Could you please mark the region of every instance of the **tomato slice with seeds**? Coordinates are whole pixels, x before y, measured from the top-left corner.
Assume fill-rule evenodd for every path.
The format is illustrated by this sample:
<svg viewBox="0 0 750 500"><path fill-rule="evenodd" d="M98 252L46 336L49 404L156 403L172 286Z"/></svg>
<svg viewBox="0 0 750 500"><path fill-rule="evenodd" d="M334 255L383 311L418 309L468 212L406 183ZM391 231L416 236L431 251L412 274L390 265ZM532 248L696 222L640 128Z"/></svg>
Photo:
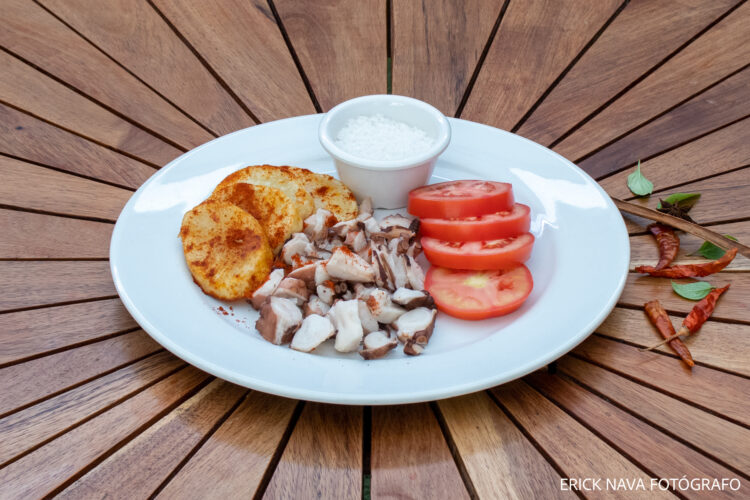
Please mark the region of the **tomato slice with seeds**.
<svg viewBox="0 0 750 500"><path fill-rule="evenodd" d="M531 274L524 264L520 264L506 269L481 271L448 269L434 266L427 271L425 282L425 288L432 296L439 310L458 318L470 320L476 320L509 314L520 307L532 291L533 281Z"/></svg>
<svg viewBox="0 0 750 500"><path fill-rule="evenodd" d="M500 269L525 262L530 256L534 241L534 236L527 232L518 235L494 240L459 242L451 242L428 237L422 237L421 242L426 259L433 265L455 269L483 270L492 269Z"/></svg>
<svg viewBox="0 0 750 500"><path fill-rule="evenodd" d="M428 185L417 188L410 192L407 207L409 213L418 217L447 218L457 218L473 216L510 210L514 202L512 186L507 183L479 180L459 180Z"/></svg>
<svg viewBox="0 0 750 500"><path fill-rule="evenodd" d="M530 225L530 208L523 204L515 203L510 211L503 211L477 216L447 219L437 218L420 218L420 230L422 235L442 240L451 241L492 240L528 232Z"/></svg>

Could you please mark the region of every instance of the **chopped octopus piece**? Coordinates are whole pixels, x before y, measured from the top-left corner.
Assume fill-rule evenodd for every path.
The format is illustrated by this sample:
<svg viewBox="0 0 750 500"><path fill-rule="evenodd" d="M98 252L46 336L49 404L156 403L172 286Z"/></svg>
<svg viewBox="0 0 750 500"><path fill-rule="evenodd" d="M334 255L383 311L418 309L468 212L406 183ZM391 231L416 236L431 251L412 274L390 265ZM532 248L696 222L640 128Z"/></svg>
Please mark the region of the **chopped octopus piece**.
<svg viewBox="0 0 750 500"><path fill-rule="evenodd" d="M295 255L303 257L311 256L315 249L305 233L295 233L290 240L285 243L282 249L281 256L284 262L288 265L294 265L295 263L293 258Z"/></svg>
<svg viewBox="0 0 750 500"><path fill-rule="evenodd" d="M395 239L402 238L407 241L416 235L409 229L398 226L390 226L384 231L375 232L371 234L371 237L379 238L383 238L389 240Z"/></svg>
<svg viewBox="0 0 750 500"><path fill-rule="evenodd" d="M433 331L437 312L435 309L429 309L424 307L420 307L407 312L399 317L394 323L397 330L397 335L400 340L405 343L412 341L421 345L426 345Z"/></svg>
<svg viewBox="0 0 750 500"><path fill-rule="evenodd" d="M353 288L356 298L366 301L367 298L369 298L370 293L376 289L373 287L369 287L361 283L355 283Z"/></svg>
<svg viewBox="0 0 750 500"><path fill-rule="evenodd" d="M372 282L375 278L375 274L370 264L347 248L348 247L341 247L336 249L326 265L326 270L330 276L337 279L355 282Z"/></svg>
<svg viewBox="0 0 750 500"><path fill-rule="evenodd" d="M284 269L274 269L269 275L267 279L253 294L250 300L251 305L256 309L260 309L263 303L276 289L284 276Z"/></svg>
<svg viewBox="0 0 750 500"><path fill-rule="evenodd" d="M292 339L290 347L298 351L305 352L311 352L321 344L335 334L335 328L329 319L316 314L311 314L306 317Z"/></svg>
<svg viewBox="0 0 750 500"><path fill-rule="evenodd" d="M384 331L381 330L370 333L364 337L364 347L366 348L358 352L365 360L376 359L382 357L397 346L398 342L395 338L390 338Z"/></svg>
<svg viewBox="0 0 750 500"><path fill-rule="evenodd" d="M322 261L318 263L317 267L315 268L314 281L315 285L317 286L326 281L330 280L331 278L326 269L327 261Z"/></svg>
<svg viewBox="0 0 750 500"><path fill-rule="evenodd" d="M316 314L321 316L325 316L330 310L330 305L326 304L321 298L316 295L312 295L307 302L304 307L304 315L307 316L312 314Z"/></svg>
<svg viewBox="0 0 750 500"><path fill-rule="evenodd" d="M340 222L336 224L330 228L330 233L331 233L340 238L345 238L350 230L356 230L358 227L358 219L352 219L352 220Z"/></svg>
<svg viewBox="0 0 750 500"><path fill-rule="evenodd" d="M272 343L279 345L289 342L302 322L302 313L299 308L293 300L272 296L264 303L260 309L260 316L255 325L256 328L263 338Z"/></svg>
<svg viewBox="0 0 750 500"><path fill-rule="evenodd" d="M364 227L365 232L369 236L376 233L379 233L381 229L379 224L375 218L370 216L364 219L361 223Z"/></svg>
<svg viewBox="0 0 750 500"><path fill-rule="evenodd" d="M409 285L416 290L420 290L424 289L425 274L422 268L411 255L404 255L406 266L406 273Z"/></svg>
<svg viewBox="0 0 750 500"><path fill-rule="evenodd" d="M373 212L373 206L372 199L369 197L364 198L359 206L359 214L356 220L364 220L359 218L365 214L366 215L372 216Z"/></svg>
<svg viewBox="0 0 750 500"><path fill-rule="evenodd" d="M308 300L310 293L306 283L302 280L290 277L283 278L272 295L278 297L289 299L297 301L297 305L303 305Z"/></svg>
<svg viewBox="0 0 750 500"><path fill-rule="evenodd" d="M355 253L359 253L367 247L368 243L366 236L364 231L360 230L356 231L350 231L347 235L345 240L345 244L349 246Z"/></svg>
<svg viewBox="0 0 750 500"><path fill-rule="evenodd" d="M363 328L364 332L368 333L376 331L380 329L378 322L372 314L369 308L366 303L361 300L358 300L358 308L360 320Z"/></svg>
<svg viewBox="0 0 750 500"><path fill-rule="evenodd" d="M293 278L304 282L309 290L315 290L315 277L317 270L317 268L321 266L321 262L315 262L308 264L296 268L287 274L287 278Z"/></svg>
<svg viewBox="0 0 750 500"><path fill-rule="evenodd" d="M377 289L370 293L370 295L366 301L366 304L377 321L381 323L388 324L392 323L397 320L400 316L406 313L406 309L392 303L390 296L385 290Z"/></svg>
<svg viewBox="0 0 750 500"><path fill-rule="evenodd" d="M412 219L411 219L399 214L394 214L388 216L384 218L380 221L380 226L384 231L391 227L401 227L407 229L409 229L412 223Z"/></svg>
<svg viewBox="0 0 750 500"><path fill-rule="evenodd" d="M333 226L336 222L335 216L327 210L319 208L316 212L303 221L303 232L308 236L311 241L316 242L324 240L327 236L329 227Z"/></svg>
<svg viewBox="0 0 750 500"><path fill-rule="evenodd" d="M389 251L386 255L392 273L393 281L392 281L394 289L400 288L406 286L408 283L407 269L405 256L398 253L398 245L400 240L395 239L390 241L389 246Z"/></svg>
<svg viewBox="0 0 750 500"><path fill-rule="evenodd" d="M331 280L327 280L316 286L316 292L321 301L328 305L332 305L335 292L335 285Z"/></svg>
<svg viewBox="0 0 750 500"><path fill-rule="evenodd" d="M357 350L362 340L364 334L362 325L360 320L358 306L358 300L340 300L331 309L328 314L337 331L334 347L338 352L351 352Z"/></svg>
<svg viewBox="0 0 750 500"><path fill-rule="evenodd" d="M434 308L435 306L434 302L430 294L424 290L417 290L401 287L396 290L391 296L392 301L403 306L408 310L414 309L418 307L423 307Z"/></svg>
<svg viewBox="0 0 750 500"><path fill-rule="evenodd" d="M422 354L424 351L424 347L410 340L405 345L403 350L405 354L412 356L416 356Z"/></svg>

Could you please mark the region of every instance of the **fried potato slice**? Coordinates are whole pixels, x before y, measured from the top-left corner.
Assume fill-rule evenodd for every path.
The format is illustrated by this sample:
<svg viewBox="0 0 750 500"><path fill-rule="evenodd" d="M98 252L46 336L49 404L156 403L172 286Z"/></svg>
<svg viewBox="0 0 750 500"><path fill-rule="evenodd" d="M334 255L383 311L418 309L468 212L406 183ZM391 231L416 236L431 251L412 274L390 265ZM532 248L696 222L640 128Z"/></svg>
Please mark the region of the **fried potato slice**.
<svg viewBox="0 0 750 500"><path fill-rule="evenodd" d="M302 231L303 227L303 220L300 216L292 200L279 189L261 185L239 182L218 187L209 199L228 202L241 208L256 218L265 232L272 250L276 254L280 251L285 241L294 233Z"/></svg>
<svg viewBox="0 0 750 500"><path fill-rule="evenodd" d="M300 218L303 220L311 215L315 210L315 204L312 195L305 190L304 184L299 176L294 175L290 172L281 168L270 165L258 165L243 168L229 175L218 185L217 189L240 182L265 186L281 190L284 194L292 200Z"/></svg>
<svg viewBox="0 0 750 500"><path fill-rule="evenodd" d="M195 281L205 293L218 299L231 300L250 297L267 277L271 269L273 255L265 234L259 222L246 211L232 204L208 199L195 207L184 215L179 235L182 240L186 262Z"/></svg>
<svg viewBox="0 0 750 500"><path fill-rule="evenodd" d="M351 190L342 182L327 174L318 174L306 169L288 166L277 167L286 172L300 183L306 191L312 195L316 209L323 208L331 212L339 222L354 219L358 214L358 204Z"/></svg>

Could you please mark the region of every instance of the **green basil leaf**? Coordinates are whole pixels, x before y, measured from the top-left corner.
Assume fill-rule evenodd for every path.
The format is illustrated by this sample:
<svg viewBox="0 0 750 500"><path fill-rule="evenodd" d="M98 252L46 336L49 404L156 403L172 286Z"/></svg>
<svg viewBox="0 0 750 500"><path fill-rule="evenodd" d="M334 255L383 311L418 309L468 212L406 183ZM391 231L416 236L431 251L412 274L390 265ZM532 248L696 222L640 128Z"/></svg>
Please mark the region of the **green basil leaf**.
<svg viewBox="0 0 750 500"><path fill-rule="evenodd" d="M676 205L680 208L687 210L691 209L697 202L701 195L700 193L675 193L662 200L673 205ZM661 209L662 205L661 202L657 205L657 209Z"/></svg>
<svg viewBox="0 0 750 500"><path fill-rule="evenodd" d="M681 284L671 281L672 289L679 295L690 300L699 300L707 296L714 287L710 283L699 281L685 284Z"/></svg>
<svg viewBox="0 0 750 500"><path fill-rule="evenodd" d="M700 248L695 252L691 255L700 255L706 258L711 260L715 260L721 258L726 252L725 250L712 243L708 241L704 241ZM726 237L734 241L737 241L737 239L730 235L723 235Z"/></svg>
<svg viewBox="0 0 750 500"><path fill-rule="evenodd" d="M640 165L640 161L639 159L636 169L636 171L628 175L627 182L628 187L633 194L640 196L645 196L651 194L653 191L653 183L644 177L641 172Z"/></svg>

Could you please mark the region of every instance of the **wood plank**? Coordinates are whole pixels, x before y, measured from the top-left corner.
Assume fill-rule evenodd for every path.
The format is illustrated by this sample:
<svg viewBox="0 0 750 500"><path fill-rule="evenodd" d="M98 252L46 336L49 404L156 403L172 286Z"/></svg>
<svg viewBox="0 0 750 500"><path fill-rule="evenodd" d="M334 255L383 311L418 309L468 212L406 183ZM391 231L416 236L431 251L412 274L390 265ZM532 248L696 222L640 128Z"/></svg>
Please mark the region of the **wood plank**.
<svg viewBox="0 0 750 500"><path fill-rule="evenodd" d="M747 360L750 359L750 325L731 324L709 321L698 332L684 340L695 361L713 367L719 368L750 377L750 365ZM603 324L595 331L606 336L627 341L646 348L664 339L641 310L615 308ZM684 316L669 316L676 330L681 324ZM658 351L674 355L674 351L667 345L658 347ZM747 299L747 295L741 298Z"/></svg>
<svg viewBox="0 0 750 500"><path fill-rule="evenodd" d="M249 498L254 495L290 421L297 401L253 391L221 426L204 444L157 496L161 499L172 498L177 499L192 498Z"/></svg>
<svg viewBox="0 0 750 500"><path fill-rule="evenodd" d="M80 300L97 297L115 296L116 292L111 276L108 262L100 261L60 261L56 262L34 261L0 261L0 312L22 308L49 305L65 301Z"/></svg>
<svg viewBox="0 0 750 500"><path fill-rule="evenodd" d="M99 8L100 4L97 0L44 0L40 3L53 12L98 47L123 65L186 113L217 134L222 135L256 124L251 118L225 90L158 14L146 1L119 0L107 2L107 9Z"/></svg>
<svg viewBox="0 0 750 500"><path fill-rule="evenodd" d="M677 183L682 184L723 173L728 170L750 164L750 118L748 118L709 134L701 138L641 163L641 170L644 176L653 182L657 191L670 188ZM598 181L611 196L627 199L633 196L627 187L627 176L633 171L625 170Z"/></svg>
<svg viewBox="0 0 750 500"><path fill-rule="evenodd" d="M695 303L679 296L673 291L668 278L658 278L632 273L628 276L626 285L622 295L619 300L619 304L641 307L648 300L658 299L668 311L687 315ZM724 272L704 279L715 285L722 286L728 283L731 284L730 290L721 297L712 316L713 318L723 320L740 321L750 324L750 310L747 306L747 297L750 297L750 273L741 272L735 273Z"/></svg>
<svg viewBox="0 0 750 500"><path fill-rule="evenodd" d="M738 8L678 53L647 77L561 142L554 147L556 151L569 158L579 158L633 129L648 119L669 109L744 66L750 58L750 44L745 42L750 34L750 5L746 4Z"/></svg>
<svg viewBox="0 0 750 500"><path fill-rule="evenodd" d="M509 130L514 127L615 12L622 2L615 0L598 1L590 0L575 0L567 2L565 8L547 0L531 0L523 2L510 2L461 117Z"/></svg>
<svg viewBox="0 0 750 500"><path fill-rule="evenodd" d="M750 421L750 415L747 411L747 394L750 394L750 380L701 366L694 366L691 371L679 360L651 352L642 352L638 348L597 336L592 336L584 343L575 349L575 353L583 358L635 379L644 385L654 387L722 415L747 425Z"/></svg>
<svg viewBox="0 0 750 500"><path fill-rule="evenodd" d="M122 208L133 193L127 190L85 179L6 157L0 155L0 198L3 204L24 208L85 217L93 217L115 221Z"/></svg>
<svg viewBox="0 0 750 500"><path fill-rule="evenodd" d="M11 313L0 316L0 365L91 340L136 327L136 323L119 299L106 300Z"/></svg>
<svg viewBox="0 0 750 500"><path fill-rule="evenodd" d="M0 258L108 258L109 242L113 228L112 224L30 213L12 210L0 209L0 232L4 235L0 242Z"/></svg>
<svg viewBox="0 0 750 500"><path fill-rule="evenodd" d="M610 145L579 162L579 166L595 178L601 177L626 167L635 165L638 159L647 159L670 148L686 143L723 126L750 115L750 102L747 98L747 89L750 84L750 68L729 78ZM557 145L553 150L560 152ZM576 159L575 153L569 157Z"/></svg>
<svg viewBox="0 0 750 500"><path fill-rule="evenodd" d="M318 102L324 112L337 104L358 96L372 94L385 94L387 90L386 11L383 1L375 0L352 2L344 0L331 0L316 3L313 9L305 0L276 0L274 4Z"/></svg>
<svg viewBox="0 0 750 500"><path fill-rule="evenodd" d="M49 121L58 126L160 166L167 163L181 154L180 150L122 118L5 52L0 50L0 67L4 68L0 76L0 100Z"/></svg>
<svg viewBox="0 0 750 500"><path fill-rule="evenodd" d="M399 498L468 499L469 496L434 414L428 404L372 407L371 472L371 498Z"/></svg>
<svg viewBox="0 0 750 500"><path fill-rule="evenodd" d="M484 391L475 394L438 401L438 405L460 456L471 479L477 495L481 498L574 498L574 493L560 490L560 477L557 472L513 423L497 406Z"/></svg>
<svg viewBox="0 0 750 500"><path fill-rule="evenodd" d="M362 407L327 405L316 403L307 403L284 451L263 498L360 498L362 485Z"/></svg>
<svg viewBox="0 0 750 500"><path fill-rule="evenodd" d="M0 443L0 465L13 458L67 430L121 400L126 398L184 365L180 359L165 351L136 362L121 369L8 416L0 420L0 432L4 436Z"/></svg>
<svg viewBox="0 0 750 500"><path fill-rule="evenodd" d="M0 414L4 414L22 406L64 390L107 372L118 368L162 349L144 332L141 330L55 354L0 369L0 384L4 389L0 394Z"/></svg>
<svg viewBox="0 0 750 500"><path fill-rule="evenodd" d="M7 499L22 499L42 497L51 493L73 477L79 474L90 464L100 458L112 449L136 435L175 406L200 384L208 378L206 374L192 367L187 367L70 431L60 436L17 461L0 470L0 497ZM131 491L129 487L121 491Z"/></svg>
<svg viewBox="0 0 750 500"><path fill-rule="evenodd" d="M476 0L469 2L446 0L427 2L416 2L408 0L394 0L392 4L392 93L410 96L429 102L447 115L455 115L504 3L504 0Z"/></svg>
<svg viewBox="0 0 750 500"><path fill-rule="evenodd" d="M646 235L630 236L631 256L631 269L640 264L653 265L658 261L658 250L654 237L647 233ZM698 255L694 256L688 255L697 251L703 243L702 239L686 233L680 233L680 247L677 257L673 263L677 264L707 262L705 258ZM750 220L745 221L710 226L712 230L720 233L733 235L741 241L746 242L750 241ZM724 269L731 270L750 270L750 259L741 255L737 255L734 260ZM719 275L714 278L720 279Z"/></svg>
<svg viewBox="0 0 750 500"><path fill-rule="evenodd" d="M624 89L735 5L737 0L706 2L702 0L665 0L657 2L646 0L631 0L627 5L519 129L519 134L545 145L549 145Z"/></svg>
<svg viewBox="0 0 750 500"><path fill-rule="evenodd" d="M0 152L74 173L133 188L137 188L155 172L154 168L146 164L108 149L14 109L0 104Z"/></svg>
<svg viewBox="0 0 750 500"><path fill-rule="evenodd" d="M637 459L641 465L657 477L664 478L703 478L727 478L738 477L735 473L685 445L669 437L630 414L587 391L578 385L559 376L554 376L539 371L523 379L537 390L583 422L622 453ZM680 491L688 498L736 498L736 492L729 489L718 491L693 491L688 488ZM750 482L743 478L739 478L740 488L745 490L750 486Z"/></svg>
<svg viewBox="0 0 750 500"><path fill-rule="evenodd" d="M160 10L235 93L260 121L268 121L302 114L315 113L313 105L268 5L265 1L217 0L210 2L199 0L154 0L154 4Z"/></svg>
<svg viewBox="0 0 750 500"><path fill-rule="evenodd" d="M248 389L220 380L215 380L194 396L138 436L59 494L58 498L116 497L124 490L130 498L144 498L153 493L183 459L233 407L246 393Z"/></svg>
<svg viewBox="0 0 750 500"><path fill-rule="evenodd" d="M545 452L553 459L568 478L627 478L634 480L642 479L645 484L649 484L649 476L586 428L521 380L491 389L501 403L527 431ZM658 490L645 492L624 490L596 491L586 492L587 498L672 498L670 493Z"/></svg>
<svg viewBox="0 0 750 500"><path fill-rule="evenodd" d="M4 0L3 5L3 15L0 21L0 45L64 82L124 116L134 120L148 129L171 140L186 149L194 147L212 139L213 136L155 93L62 23L35 3L22 0Z"/></svg>
<svg viewBox="0 0 750 500"><path fill-rule="evenodd" d="M703 411L685 403L631 381L599 367L577 359L567 355L558 362L558 370L586 385L622 407L632 409L642 418L725 462L741 470L747 470L750 465L750 449L746 444L750 439L750 430Z"/></svg>

